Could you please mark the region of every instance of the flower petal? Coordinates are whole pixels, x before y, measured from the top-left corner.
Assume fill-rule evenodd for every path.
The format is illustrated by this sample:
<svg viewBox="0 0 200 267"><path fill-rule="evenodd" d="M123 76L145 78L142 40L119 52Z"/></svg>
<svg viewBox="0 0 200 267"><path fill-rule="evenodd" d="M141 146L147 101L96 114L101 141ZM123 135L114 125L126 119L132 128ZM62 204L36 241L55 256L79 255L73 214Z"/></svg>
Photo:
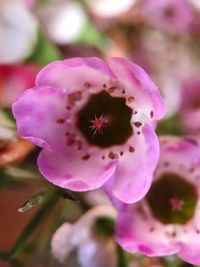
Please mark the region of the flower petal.
<svg viewBox="0 0 200 267"><path fill-rule="evenodd" d="M144 216L139 216L140 209L137 211L134 207L131 213L127 212L121 213L117 221L115 236L116 241L127 251L133 253L137 252L142 253L149 256L159 256L170 255L175 253L179 250L179 246L172 243L169 238L165 231L164 227L158 223L156 224L154 219L148 218Z"/></svg>
<svg viewBox="0 0 200 267"><path fill-rule="evenodd" d="M15 117L17 121L17 126L19 135L24 138L43 148L56 150L57 151L63 151L63 144L65 144L65 139L66 125L63 120L66 118L66 111L65 104L66 100L64 92L55 88L48 87L38 88L37 87L33 89L26 90L14 104L13 107L13 112Z"/></svg>
<svg viewBox="0 0 200 267"><path fill-rule="evenodd" d="M182 247L182 248L178 254L178 256L184 260L185 261L194 265L200 266L200 255L199 251L200 245L200 234L197 234L194 230L194 233L192 233L190 232L187 237L187 241L186 239Z"/></svg>
<svg viewBox="0 0 200 267"><path fill-rule="evenodd" d="M106 163L101 159L101 155L94 153L89 155L81 156L80 151L72 150L68 149L66 153L62 155L47 151L42 151L39 156L38 163L40 171L48 181L60 187L76 191L85 191L95 189L101 187L112 175L116 167L115 162Z"/></svg>
<svg viewBox="0 0 200 267"><path fill-rule="evenodd" d="M108 82L111 79L116 79L114 75L110 70L108 66L100 59L94 57L92 58L73 58L62 61L56 61L51 63L41 70L37 76L36 81L36 85L51 86L55 87L64 88L70 93L81 90L90 88L100 86L101 89L103 84Z"/></svg>
<svg viewBox="0 0 200 267"><path fill-rule="evenodd" d="M133 104L135 108L145 114L148 118L157 120L163 117L165 113L165 108L164 103L155 84L152 81L145 71L142 68L128 60L127 59L114 57L109 60L108 64L113 72L124 87L128 94L130 94L130 97L134 97L134 101Z"/></svg>
<svg viewBox="0 0 200 267"><path fill-rule="evenodd" d="M112 238L111 237L106 239L92 237L90 236L81 243L78 250L78 256L80 264L81 267L111 267L116 267L117 265L117 253L116 244Z"/></svg>
<svg viewBox="0 0 200 267"><path fill-rule="evenodd" d="M58 261L63 262L73 249L74 249L75 245L72 238L69 238L72 233L73 225L72 225L68 223L64 223L64 224L60 226L54 234L52 239L51 242L51 251L53 255Z"/></svg>
<svg viewBox="0 0 200 267"><path fill-rule="evenodd" d="M157 163L159 156L159 145L157 137L154 131L151 126L145 125L140 135L134 136L130 139L129 143L131 149L135 150L131 152L124 153L124 156L120 159L116 169L115 176L113 180L113 187L112 191L115 197L126 203L132 203L140 200L146 194L150 187L153 177L153 173Z"/></svg>
<svg viewBox="0 0 200 267"><path fill-rule="evenodd" d="M87 258L85 262L92 260L93 253L90 253L90 246L97 246L98 249L98 244L94 244L94 238L92 238L92 229L97 219L103 217L108 217L116 219L116 210L110 205L101 205L93 208L80 217L78 221L72 225L67 223L65 223L59 227L53 236L51 243L51 249L54 256L61 262L63 262L74 248L79 247L80 251L80 259L82 262L82 252L87 252ZM84 248L83 247L85 242L88 247ZM92 266L94 265L89 265Z"/></svg>

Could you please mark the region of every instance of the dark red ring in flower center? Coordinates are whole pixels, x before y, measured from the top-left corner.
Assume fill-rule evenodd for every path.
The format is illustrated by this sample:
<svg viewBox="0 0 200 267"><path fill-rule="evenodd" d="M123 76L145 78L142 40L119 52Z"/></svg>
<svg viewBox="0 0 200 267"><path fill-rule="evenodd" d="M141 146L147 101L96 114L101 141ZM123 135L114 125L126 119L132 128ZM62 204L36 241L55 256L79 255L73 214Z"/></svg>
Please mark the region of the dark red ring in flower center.
<svg viewBox="0 0 200 267"><path fill-rule="evenodd" d="M154 182L146 198L149 205L154 216L160 221L165 224L175 223L178 224L184 224L188 222L194 215L195 210L198 199L198 195L195 186L176 174L172 173L167 173L161 176L158 181Z"/></svg>
<svg viewBox="0 0 200 267"><path fill-rule="evenodd" d="M119 145L125 143L128 138L133 134L133 130L131 124L132 109L126 105L126 99L122 97L114 97L110 96L108 92L104 91L99 93L91 95L91 96L85 106L78 112L77 117L77 126L89 143L101 147L110 147L114 145Z"/></svg>

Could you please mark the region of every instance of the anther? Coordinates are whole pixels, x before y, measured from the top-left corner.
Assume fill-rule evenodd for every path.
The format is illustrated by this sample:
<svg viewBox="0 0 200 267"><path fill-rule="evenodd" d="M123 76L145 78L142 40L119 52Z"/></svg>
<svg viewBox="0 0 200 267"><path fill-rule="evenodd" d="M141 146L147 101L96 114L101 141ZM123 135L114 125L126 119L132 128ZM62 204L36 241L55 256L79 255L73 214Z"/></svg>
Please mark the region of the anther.
<svg viewBox="0 0 200 267"><path fill-rule="evenodd" d="M180 211L182 209L184 202L183 200L177 197L173 197L169 199L169 202L171 206L172 211Z"/></svg>
<svg viewBox="0 0 200 267"><path fill-rule="evenodd" d="M99 134L103 134L102 128L105 127L108 122L108 119L102 115L98 118L95 114L95 116L94 120L89 121L91 122L91 126L89 128L94 131L94 135L98 133Z"/></svg>
<svg viewBox="0 0 200 267"><path fill-rule="evenodd" d="M128 104L130 104L134 101L134 97L128 97L127 102L128 100Z"/></svg>

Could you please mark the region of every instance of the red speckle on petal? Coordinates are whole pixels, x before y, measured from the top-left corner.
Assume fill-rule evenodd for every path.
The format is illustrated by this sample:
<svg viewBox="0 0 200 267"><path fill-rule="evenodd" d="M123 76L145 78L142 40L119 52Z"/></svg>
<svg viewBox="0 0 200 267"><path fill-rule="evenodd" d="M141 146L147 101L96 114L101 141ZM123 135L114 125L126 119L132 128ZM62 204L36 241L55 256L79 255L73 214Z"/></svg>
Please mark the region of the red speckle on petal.
<svg viewBox="0 0 200 267"><path fill-rule="evenodd" d="M135 126L135 127L139 128L142 124L142 123L138 121L133 123Z"/></svg>
<svg viewBox="0 0 200 267"><path fill-rule="evenodd" d="M154 114L152 110L150 113L150 118L153 118Z"/></svg>
<svg viewBox="0 0 200 267"><path fill-rule="evenodd" d="M91 87L91 83L87 82L85 82L84 85L85 88L90 88Z"/></svg>
<svg viewBox="0 0 200 267"><path fill-rule="evenodd" d="M135 150L135 148L131 146L129 148L129 152L133 153Z"/></svg>
<svg viewBox="0 0 200 267"><path fill-rule="evenodd" d="M58 118L56 122L60 124L64 124L65 123L65 119L61 118L59 120Z"/></svg>
<svg viewBox="0 0 200 267"><path fill-rule="evenodd" d="M84 160L88 160L90 157L90 155L88 154L85 155L81 158Z"/></svg>
<svg viewBox="0 0 200 267"><path fill-rule="evenodd" d="M109 156L109 158L113 160L114 159L118 159L118 155L116 153L110 152L108 156Z"/></svg>
<svg viewBox="0 0 200 267"><path fill-rule="evenodd" d="M109 88L108 91L109 93L113 93L116 89L116 88L117 87L113 86Z"/></svg>

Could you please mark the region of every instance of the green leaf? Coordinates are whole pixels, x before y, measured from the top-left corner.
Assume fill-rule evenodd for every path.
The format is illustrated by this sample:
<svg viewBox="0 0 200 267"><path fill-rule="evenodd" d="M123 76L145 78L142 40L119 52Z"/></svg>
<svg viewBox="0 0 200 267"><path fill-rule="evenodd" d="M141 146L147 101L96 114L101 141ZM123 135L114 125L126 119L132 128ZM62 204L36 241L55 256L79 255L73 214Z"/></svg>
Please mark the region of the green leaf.
<svg viewBox="0 0 200 267"><path fill-rule="evenodd" d="M158 124L156 131L158 135L169 135L167 134L181 135L183 134L182 123L181 125L181 120L178 114L175 115L171 117L160 121Z"/></svg>
<svg viewBox="0 0 200 267"><path fill-rule="evenodd" d="M38 34L38 38L37 43L32 53L27 60L27 62L30 62L37 63L42 66L47 64L51 62L62 58L60 53L57 47L47 39L45 35L40 31Z"/></svg>
<svg viewBox="0 0 200 267"><path fill-rule="evenodd" d="M88 44L93 45L100 49L100 51L104 52L105 51L107 46L108 46L108 38L101 32L90 22L87 22L83 31L80 35L77 41L79 43L84 43Z"/></svg>
<svg viewBox="0 0 200 267"><path fill-rule="evenodd" d="M52 194L49 197L48 201L44 205L35 215L28 225L25 228L15 243L9 254L9 261L11 261L16 258L16 257L26 245L29 238L32 234L37 228L40 223L44 220L48 213L52 210L56 203L59 195L59 194L57 191Z"/></svg>
<svg viewBox="0 0 200 267"><path fill-rule="evenodd" d="M124 251L118 244L117 248L118 254L118 267L128 267L128 264L126 256Z"/></svg>

